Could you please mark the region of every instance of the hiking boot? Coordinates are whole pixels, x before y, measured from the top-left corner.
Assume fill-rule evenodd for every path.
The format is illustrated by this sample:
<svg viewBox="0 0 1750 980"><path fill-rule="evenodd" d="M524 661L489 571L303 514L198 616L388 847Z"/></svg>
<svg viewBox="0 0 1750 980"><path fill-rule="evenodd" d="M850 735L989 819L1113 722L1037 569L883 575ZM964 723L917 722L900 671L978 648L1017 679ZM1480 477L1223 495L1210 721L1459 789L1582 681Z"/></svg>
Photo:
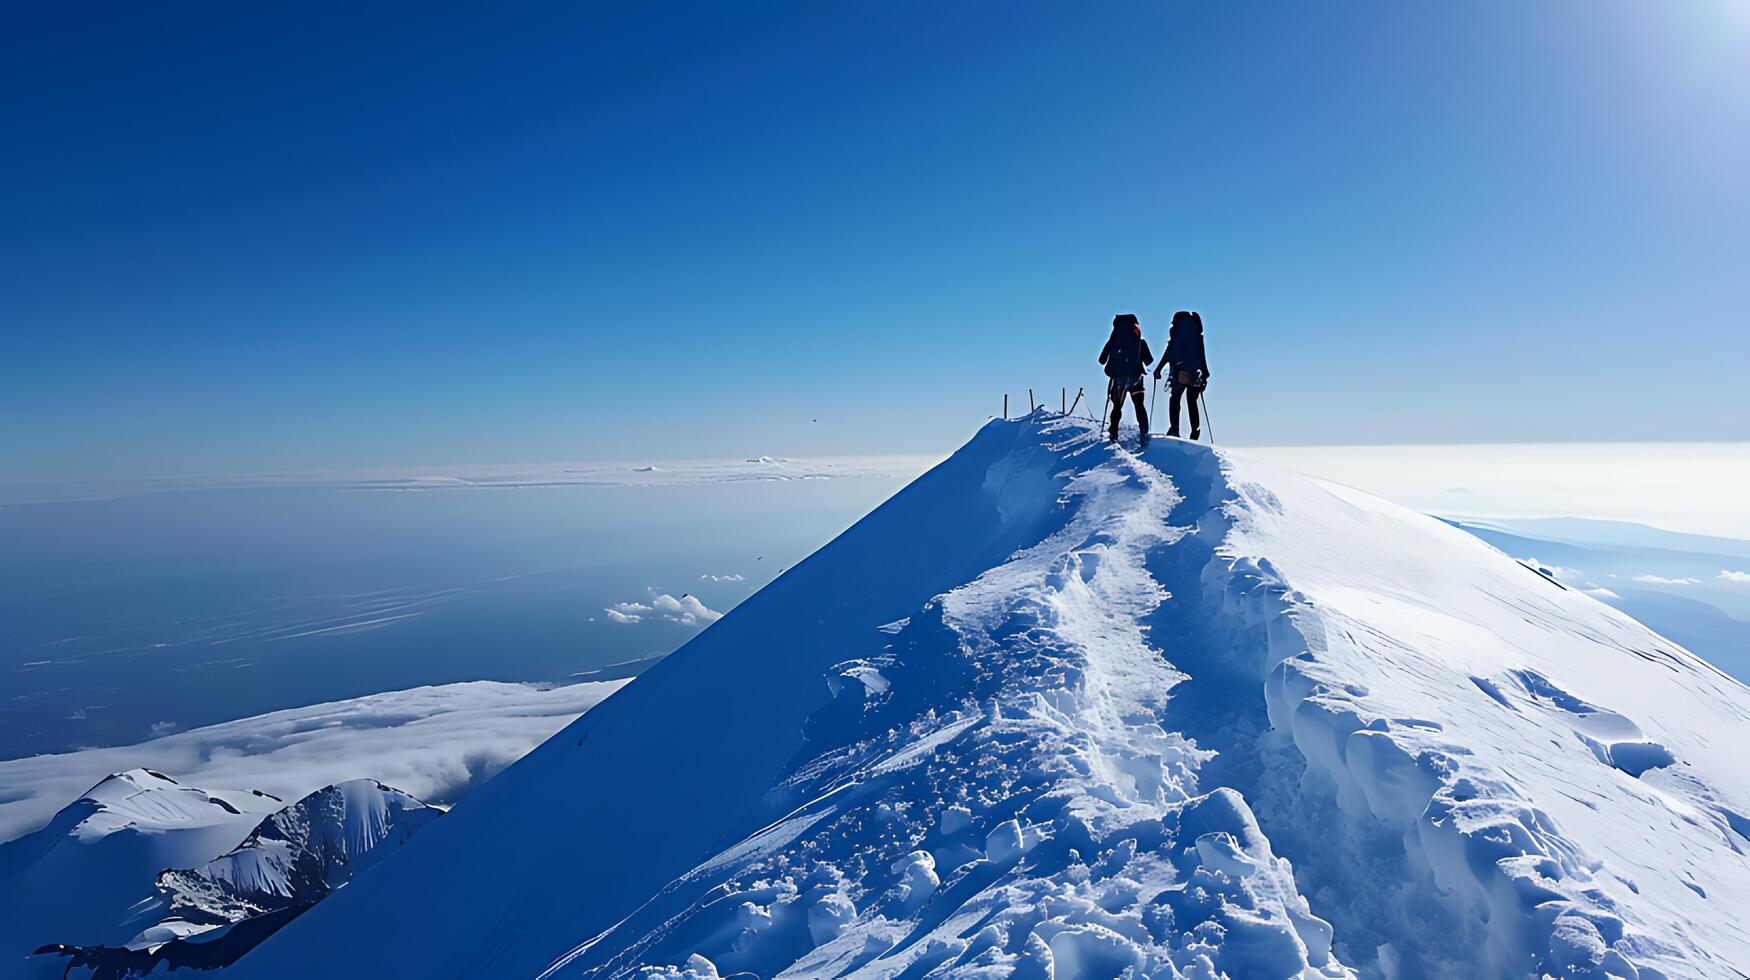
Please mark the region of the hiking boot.
<svg viewBox="0 0 1750 980"><path fill-rule="evenodd" d="M1190 433L1189 438L1192 441L1197 441L1199 437L1200 431L1198 428L1193 428Z"/></svg>
<svg viewBox="0 0 1750 980"><path fill-rule="evenodd" d="M1175 427L1171 427L1165 434L1170 438L1176 438L1180 436L1179 430Z"/></svg>

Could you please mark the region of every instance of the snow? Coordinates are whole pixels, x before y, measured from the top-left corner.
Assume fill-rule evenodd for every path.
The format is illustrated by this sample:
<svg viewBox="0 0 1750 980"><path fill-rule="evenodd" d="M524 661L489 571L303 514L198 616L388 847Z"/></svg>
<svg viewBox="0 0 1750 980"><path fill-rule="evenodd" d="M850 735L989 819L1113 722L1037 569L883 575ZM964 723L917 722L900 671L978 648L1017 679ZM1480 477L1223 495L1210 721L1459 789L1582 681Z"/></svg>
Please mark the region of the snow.
<svg viewBox="0 0 1750 980"><path fill-rule="evenodd" d="M370 780L354 780L320 790L262 819L235 848L193 868L171 868L155 874L156 896L132 902L147 890L154 877L140 861L107 863L76 870L65 861L42 862L11 896L19 906L8 910L25 924L8 929L5 956L14 962L41 948L22 969L35 976L132 976L152 972L157 966L214 968L233 961L300 911L317 902L405 842L444 811ZM215 802L213 795L187 787L160 773L138 770L108 778L51 824L50 833L72 817L85 816L72 835L80 844L123 841L144 827L180 839L177 849L155 848L152 857L184 859L216 841L233 838L198 832L215 824L200 804ZM52 923L24 908L46 898L58 902L64 914ZM258 808L280 801L254 792L240 795ZM111 937L138 928L127 943L94 941L93 936ZM31 847L28 838L6 846L6 850ZM222 823L235 832L235 820ZM31 938L26 929L44 932Z"/></svg>
<svg viewBox="0 0 1750 980"><path fill-rule="evenodd" d="M325 786L358 778L378 779L428 801L449 803L547 738L625 683L616 679L549 688L487 681L423 687L285 710L174 734L134 745L0 761L0 842L42 827L55 812L110 773L148 766L190 785L253 787L293 801ZM248 821L230 842L183 862L167 861L149 870L200 863L234 845L255 821Z"/></svg>
<svg viewBox="0 0 1750 980"><path fill-rule="evenodd" d="M131 905L150 894L150 883L161 869L199 863L238 844L263 817L285 805L283 800L249 791L200 789L160 772L139 768L106 776L54 816L51 822L33 833L0 846L0 964L15 964L38 947L51 942L120 943L133 933L122 921Z"/></svg>
<svg viewBox="0 0 1750 980"><path fill-rule="evenodd" d="M1490 544L1541 568L1566 586L1578 588L1614 606L1742 681L1750 681L1750 591L1718 572L1741 563L1750 551L1750 542L1673 533L1621 522L1531 520L1475 522L1467 520L1453 523Z"/></svg>
<svg viewBox="0 0 1750 980"><path fill-rule="evenodd" d="M316 903L404 843L444 811L374 781L361 779L323 788L267 817L236 847L195 867L165 871L157 877L158 901L136 909L130 921L154 914L163 920L143 930L128 945L133 948L149 948L269 912Z"/></svg>
<svg viewBox="0 0 1750 980"><path fill-rule="evenodd" d="M1236 457L1228 476L1244 498L1252 486L1294 491L1294 513L1259 506L1236 509L1226 546L1237 554L1269 555L1246 589L1262 591L1247 615L1265 620L1279 603L1291 628L1270 643L1269 714L1317 771L1330 780L1343 814L1363 813L1404 834L1403 861L1428 865L1435 881L1471 913L1454 921L1483 941L1492 968L1507 971L1559 961L1576 932L1597 933L1612 950L1596 966L1627 972L1620 960L1677 975L1730 975L1731 965L1750 962L1750 944L1736 918L1750 891L1742 834L1731 826L1750 799L1733 747L1750 734L1750 697L1742 685L1609 607L1527 570L1479 541L1438 531L1428 519L1346 488L1318 484ZM1453 944L1433 928L1420 937L1426 956L1451 958ZM1371 913L1356 902L1357 922Z"/></svg>
<svg viewBox="0 0 1750 980"><path fill-rule="evenodd" d="M987 425L965 448L455 807L397 855L292 924L232 969L243 977L307 977L338 961L360 975L524 976L1209 977L1735 976L1750 954L1741 914L1750 903L1750 778L1734 757L1750 736L1750 690L1625 615L1522 564L1458 529L1358 491L1173 439L1138 454L1103 443L1088 423L1037 415Z"/></svg>
<svg viewBox="0 0 1750 980"><path fill-rule="evenodd" d="M324 788L266 819L236 848L186 872L170 872L160 878L160 889L176 898L175 912L186 918L196 909L215 922L231 921L292 902L315 900L368 866L365 858L386 842L398 844L444 811L371 780L359 779Z"/></svg>
<svg viewBox="0 0 1750 980"><path fill-rule="evenodd" d="M1666 529L1750 540L1750 509L1744 508L1742 487L1750 484L1750 442L1666 442L1646 443L1525 443L1248 448L1248 456L1354 486L1413 508L1435 514L1488 518L1625 521Z"/></svg>

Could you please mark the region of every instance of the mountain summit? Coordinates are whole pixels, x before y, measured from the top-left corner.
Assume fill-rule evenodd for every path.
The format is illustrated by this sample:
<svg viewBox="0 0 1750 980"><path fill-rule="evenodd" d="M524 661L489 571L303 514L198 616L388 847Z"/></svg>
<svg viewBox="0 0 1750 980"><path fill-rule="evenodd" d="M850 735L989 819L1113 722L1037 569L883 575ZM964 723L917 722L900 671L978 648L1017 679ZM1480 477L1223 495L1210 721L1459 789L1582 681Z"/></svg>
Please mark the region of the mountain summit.
<svg viewBox="0 0 1750 980"><path fill-rule="evenodd" d="M1040 414L986 425L968 445L614 696L484 786L388 860L287 927L232 968L246 978L345 975L541 977L678 976L926 977L1732 976L1750 957L1741 911L1750 907L1750 779L1740 757L1750 738L1750 690L1632 620L1443 523L1364 494L1194 444L1162 439L1138 455L1101 441L1090 423Z"/></svg>

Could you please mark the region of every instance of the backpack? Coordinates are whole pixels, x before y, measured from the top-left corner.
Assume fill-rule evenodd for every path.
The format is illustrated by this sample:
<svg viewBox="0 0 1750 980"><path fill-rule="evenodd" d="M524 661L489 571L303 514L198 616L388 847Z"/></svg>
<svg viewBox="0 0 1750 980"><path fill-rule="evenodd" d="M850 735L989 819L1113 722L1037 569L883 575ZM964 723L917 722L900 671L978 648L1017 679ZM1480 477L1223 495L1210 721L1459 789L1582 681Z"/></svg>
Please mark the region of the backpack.
<svg viewBox="0 0 1750 980"><path fill-rule="evenodd" d="M1142 358L1143 340L1139 333L1127 338L1115 330L1108 342L1105 372L1110 379L1128 379L1141 376L1145 368Z"/></svg>

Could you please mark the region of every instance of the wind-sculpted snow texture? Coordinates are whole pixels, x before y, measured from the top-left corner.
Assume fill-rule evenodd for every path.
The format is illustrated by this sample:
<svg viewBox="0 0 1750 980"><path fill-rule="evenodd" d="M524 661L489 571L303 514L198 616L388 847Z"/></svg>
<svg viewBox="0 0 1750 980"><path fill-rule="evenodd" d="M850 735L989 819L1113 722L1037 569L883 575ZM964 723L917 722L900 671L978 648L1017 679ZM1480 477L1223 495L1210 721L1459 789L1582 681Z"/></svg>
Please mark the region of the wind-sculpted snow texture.
<svg viewBox="0 0 1750 980"><path fill-rule="evenodd" d="M990 424L962 451L474 795L380 869L334 896L237 965L245 976L308 976L326 962L401 975L926 977L1733 976L1750 958L1739 910L1750 906L1746 778L1729 755L1750 736L1750 691L1615 611L1550 581L1456 529L1359 493L1174 440L1135 455L1100 442L1089 423L1039 416Z"/></svg>

